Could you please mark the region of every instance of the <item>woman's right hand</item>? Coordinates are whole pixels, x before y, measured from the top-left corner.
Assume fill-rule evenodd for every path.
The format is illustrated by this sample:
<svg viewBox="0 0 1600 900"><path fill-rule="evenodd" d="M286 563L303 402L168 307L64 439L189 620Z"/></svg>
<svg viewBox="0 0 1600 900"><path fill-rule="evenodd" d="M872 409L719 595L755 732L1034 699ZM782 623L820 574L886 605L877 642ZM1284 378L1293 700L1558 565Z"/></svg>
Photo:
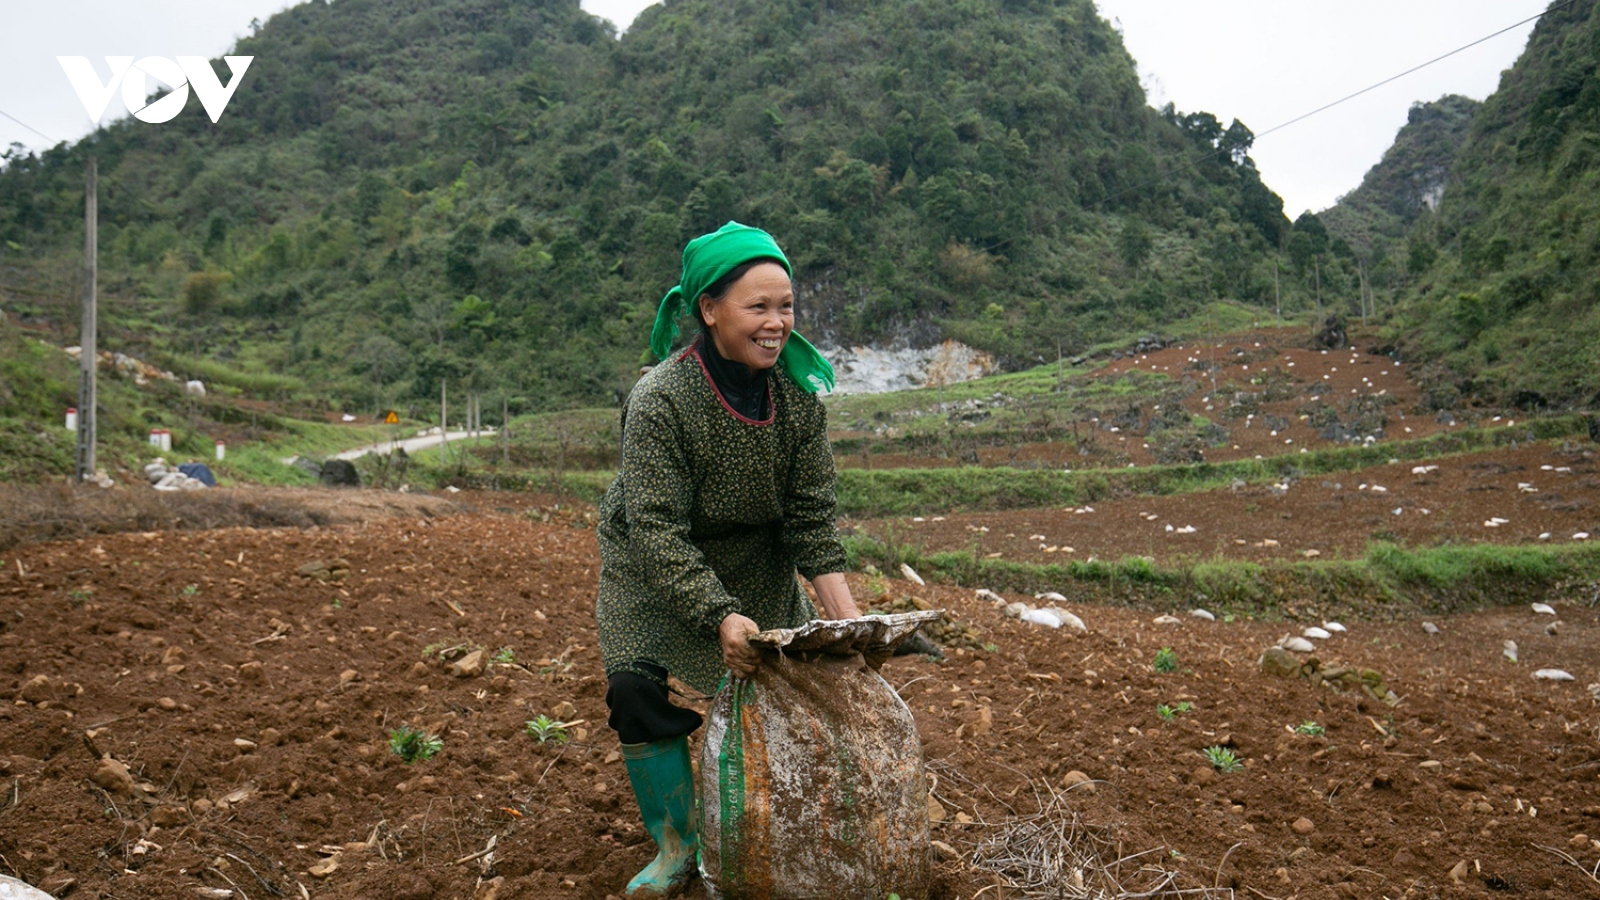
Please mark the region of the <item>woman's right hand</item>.
<svg viewBox="0 0 1600 900"><path fill-rule="evenodd" d="M724 618L719 627L719 639L722 647L724 662L736 678L747 678L754 674L759 664L759 653L747 643L749 636L759 633L759 628L753 620L736 612Z"/></svg>

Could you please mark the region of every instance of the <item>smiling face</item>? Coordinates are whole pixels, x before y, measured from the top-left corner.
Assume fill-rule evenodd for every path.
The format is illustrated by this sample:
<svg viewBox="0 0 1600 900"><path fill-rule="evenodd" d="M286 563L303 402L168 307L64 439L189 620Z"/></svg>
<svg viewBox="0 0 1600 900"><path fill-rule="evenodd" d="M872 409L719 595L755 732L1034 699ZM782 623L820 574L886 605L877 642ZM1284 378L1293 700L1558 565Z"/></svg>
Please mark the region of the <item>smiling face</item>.
<svg viewBox="0 0 1600 900"><path fill-rule="evenodd" d="M794 303L791 281L783 266L775 262L763 262L755 265L729 287L719 300L703 295L699 298L701 318L711 335L718 353L728 360L741 363L753 369L767 369L774 366L793 329Z"/></svg>

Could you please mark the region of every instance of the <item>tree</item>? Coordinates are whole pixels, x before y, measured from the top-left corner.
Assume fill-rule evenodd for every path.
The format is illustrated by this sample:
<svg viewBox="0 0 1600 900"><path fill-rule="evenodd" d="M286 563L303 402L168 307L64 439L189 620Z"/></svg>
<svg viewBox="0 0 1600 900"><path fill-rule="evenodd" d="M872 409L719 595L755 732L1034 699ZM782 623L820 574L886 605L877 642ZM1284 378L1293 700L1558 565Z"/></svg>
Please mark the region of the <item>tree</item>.
<svg viewBox="0 0 1600 900"><path fill-rule="evenodd" d="M1153 248L1153 241L1149 232L1142 221L1132 217L1125 219L1118 234L1117 243L1118 254L1127 270L1132 273L1140 270L1148 258Z"/></svg>

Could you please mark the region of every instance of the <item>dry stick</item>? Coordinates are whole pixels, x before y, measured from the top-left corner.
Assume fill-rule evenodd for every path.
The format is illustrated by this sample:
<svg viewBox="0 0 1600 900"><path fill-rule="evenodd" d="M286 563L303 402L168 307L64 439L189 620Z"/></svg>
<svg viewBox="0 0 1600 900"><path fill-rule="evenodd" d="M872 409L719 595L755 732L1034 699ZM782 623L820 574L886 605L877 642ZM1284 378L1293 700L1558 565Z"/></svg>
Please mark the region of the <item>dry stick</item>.
<svg viewBox="0 0 1600 900"><path fill-rule="evenodd" d="M1571 855L1558 849L1533 843L1533 846L1551 853L1576 868L1592 881L1600 885L1600 862L1596 863L1594 870L1586 869Z"/></svg>
<svg viewBox="0 0 1600 900"><path fill-rule="evenodd" d="M1217 867L1213 885L1213 889L1218 889L1220 885L1220 878L1222 869L1229 855L1243 843L1242 841L1234 844L1225 852Z"/></svg>
<svg viewBox="0 0 1600 900"><path fill-rule="evenodd" d="M226 856L245 866L256 879L268 892L274 896L283 896L282 891L262 877L250 864L241 858L230 852L225 852Z"/></svg>
<svg viewBox="0 0 1600 900"><path fill-rule="evenodd" d="M533 787L537 788L544 780L551 768L561 759L565 752L566 746L564 745L562 749L546 768L536 783Z"/></svg>
<svg viewBox="0 0 1600 900"><path fill-rule="evenodd" d="M461 844L456 814L454 810L453 799L453 794L448 799L450 804L451 812L451 822L453 834L457 845L457 853L462 852L463 848Z"/></svg>
<svg viewBox="0 0 1600 900"><path fill-rule="evenodd" d="M162 789L161 793L166 794L171 788L188 757L192 748L186 748L185 752L178 765L175 767L173 775L166 786Z"/></svg>
<svg viewBox="0 0 1600 900"><path fill-rule="evenodd" d="M498 835L491 835L491 836L485 848L472 854L463 857L454 861L452 865L462 865L481 858L493 853L496 847L498 839Z"/></svg>
<svg viewBox="0 0 1600 900"><path fill-rule="evenodd" d="M219 869L215 867L207 866L205 871L213 872L233 886L238 892L243 900L249 900L248 895L235 882Z"/></svg>
<svg viewBox="0 0 1600 900"><path fill-rule="evenodd" d="M426 851L427 845L426 836L433 799L430 797L425 813L421 831L422 857L422 862L425 867L427 863L426 856Z"/></svg>
<svg viewBox="0 0 1600 900"><path fill-rule="evenodd" d="M16 808L20 805L20 783L22 776L18 775L13 781L13 788L11 801L4 809L0 809L0 814L2 814Z"/></svg>
<svg viewBox="0 0 1600 900"><path fill-rule="evenodd" d="M92 724L84 727L82 731L88 731L133 717L135 714L128 714Z"/></svg>

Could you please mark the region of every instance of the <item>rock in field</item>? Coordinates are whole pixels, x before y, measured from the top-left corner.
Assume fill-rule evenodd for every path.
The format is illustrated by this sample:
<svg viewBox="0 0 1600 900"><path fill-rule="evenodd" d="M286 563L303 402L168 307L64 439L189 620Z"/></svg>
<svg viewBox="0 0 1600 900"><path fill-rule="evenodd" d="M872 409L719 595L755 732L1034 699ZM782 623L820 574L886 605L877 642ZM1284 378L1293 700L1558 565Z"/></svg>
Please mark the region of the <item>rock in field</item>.
<svg viewBox="0 0 1600 900"><path fill-rule="evenodd" d="M1292 677L1298 675L1300 670L1299 660L1283 647L1268 647L1263 653L1259 664L1262 672L1269 675L1280 677Z"/></svg>
<svg viewBox="0 0 1600 900"><path fill-rule="evenodd" d="M474 677L482 673L484 664L484 651L480 649L471 652L449 665L448 669L451 674L461 678Z"/></svg>
<svg viewBox="0 0 1600 900"><path fill-rule="evenodd" d="M303 565L296 570L297 575L322 581L340 581L348 577L350 573L350 563L340 557L328 560L318 560Z"/></svg>
<svg viewBox="0 0 1600 900"><path fill-rule="evenodd" d="M1094 792L1094 785L1092 779L1080 770L1070 770L1063 776L1061 782L1063 788L1068 790L1079 789L1089 792Z"/></svg>
<svg viewBox="0 0 1600 900"><path fill-rule="evenodd" d="M120 761L110 757L105 757L100 762L90 778L94 783L111 793L121 795L131 795L136 787L128 767Z"/></svg>

